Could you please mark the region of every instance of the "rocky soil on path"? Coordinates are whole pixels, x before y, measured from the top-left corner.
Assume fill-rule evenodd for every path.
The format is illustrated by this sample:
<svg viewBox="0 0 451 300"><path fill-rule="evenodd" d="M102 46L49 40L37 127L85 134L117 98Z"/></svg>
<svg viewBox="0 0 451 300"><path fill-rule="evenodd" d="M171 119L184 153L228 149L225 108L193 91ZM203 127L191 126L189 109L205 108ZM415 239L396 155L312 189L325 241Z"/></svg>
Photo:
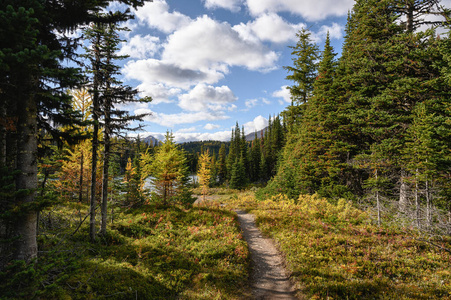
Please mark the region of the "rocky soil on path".
<svg viewBox="0 0 451 300"><path fill-rule="evenodd" d="M243 233L243 235L249 246L251 257L251 270L252 268L251 280L252 294L254 299L263 300L261 299L275 300L284 299L284 300L299 299L295 296L296 291L289 279L289 275L284 266L284 261L271 239L263 237L261 231L256 227L255 220L255 216L240 210L236 210Z"/></svg>

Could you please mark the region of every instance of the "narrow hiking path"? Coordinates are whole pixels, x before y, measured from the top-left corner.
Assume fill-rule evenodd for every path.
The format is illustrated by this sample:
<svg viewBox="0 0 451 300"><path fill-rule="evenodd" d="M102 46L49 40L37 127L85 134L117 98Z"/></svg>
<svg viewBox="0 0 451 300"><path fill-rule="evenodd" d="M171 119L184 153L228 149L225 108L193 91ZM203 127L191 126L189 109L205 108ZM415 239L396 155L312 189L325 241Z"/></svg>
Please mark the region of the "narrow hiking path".
<svg viewBox="0 0 451 300"><path fill-rule="evenodd" d="M255 216L240 210L236 210L243 233L243 235L248 244L251 257L251 286L254 299L266 299L270 300L287 299L297 299L295 296L296 291L291 283L287 272L284 266L283 259L273 243L271 239L263 237L261 231L256 227L255 220Z"/></svg>

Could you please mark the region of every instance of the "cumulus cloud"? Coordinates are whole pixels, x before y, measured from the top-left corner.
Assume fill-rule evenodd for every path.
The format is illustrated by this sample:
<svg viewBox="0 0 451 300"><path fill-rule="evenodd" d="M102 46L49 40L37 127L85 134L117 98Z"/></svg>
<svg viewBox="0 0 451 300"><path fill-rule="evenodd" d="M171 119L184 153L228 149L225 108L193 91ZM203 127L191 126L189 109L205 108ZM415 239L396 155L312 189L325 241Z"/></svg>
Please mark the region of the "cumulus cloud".
<svg viewBox="0 0 451 300"><path fill-rule="evenodd" d="M291 95L287 85L285 85L281 87L281 89L274 92L272 94L273 97L282 99L285 103L291 103ZM283 104L283 102L279 103L282 104Z"/></svg>
<svg viewBox="0 0 451 300"><path fill-rule="evenodd" d="M208 130L212 130L220 128L221 126L216 124L208 123L204 126L204 129Z"/></svg>
<svg viewBox="0 0 451 300"><path fill-rule="evenodd" d="M274 68L278 58L278 54L268 49L261 43L254 41L244 40L237 31L233 30L231 26L227 22L220 23L204 15L198 18L186 26L178 30L168 37L162 56L163 60L170 61L178 65L182 68L203 70L208 69L212 69L219 70L224 73L227 72L229 66L241 66L251 70L266 70Z"/></svg>
<svg viewBox="0 0 451 300"><path fill-rule="evenodd" d="M190 133L197 130L197 127L191 127L187 128L183 128L176 131L175 134L182 133Z"/></svg>
<svg viewBox="0 0 451 300"><path fill-rule="evenodd" d="M256 106L258 102L258 99L248 99L250 100L246 100L245 103L246 107L248 108L252 108Z"/></svg>
<svg viewBox="0 0 451 300"><path fill-rule="evenodd" d="M221 8L229 10L233 12L237 12L241 10L241 6L243 2L243 0L204 0L206 8L211 9Z"/></svg>
<svg viewBox="0 0 451 300"><path fill-rule="evenodd" d="M261 98L259 99L249 99L245 101L245 106L249 109L250 109L260 104L268 104L272 103L267 99L265 98Z"/></svg>
<svg viewBox="0 0 451 300"><path fill-rule="evenodd" d="M193 141L206 141L210 140L221 141L230 141L231 137L231 130L227 131L222 131L207 133L203 133L197 132L196 133L194 129L193 132L184 132L178 131L173 133L174 137L174 141L177 143L181 143ZM141 139L145 137L152 136L158 140L162 142L165 140L165 133L148 131L146 132L140 132ZM138 134L131 134L131 136L135 136Z"/></svg>
<svg viewBox="0 0 451 300"><path fill-rule="evenodd" d="M268 125L268 119L265 118L260 115L259 115L252 121L248 122L244 124L244 128L245 134L249 134L254 132L258 132L267 127Z"/></svg>
<svg viewBox="0 0 451 300"><path fill-rule="evenodd" d="M187 133L175 133L174 135L174 139L176 143L181 143L193 141L206 141L210 140L221 141L230 141L231 137L231 132L230 130L228 131L222 131L211 133L201 133L197 132Z"/></svg>
<svg viewBox="0 0 451 300"><path fill-rule="evenodd" d="M181 95L179 98L179 106L183 109L187 111L222 111L227 109L228 105L236 101L237 98L230 89L230 88L226 86L216 87L204 84L199 84L190 91L189 93Z"/></svg>
<svg viewBox="0 0 451 300"><path fill-rule="evenodd" d="M144 36L138 35L134 35L128 42L124 42L121 44L121 48L117 55L127 55L131 57L129 58L133 58L142 59L152 57L156 54L161 47L160 38L149 35Z"/></svg>
<svg viewBox="0 0 451 300"><path fill-rule="evenodd" d="M325 40L325 38L328 32L329 32L330 38L333 39L340 39L343 37L344 27L344 26L334 22L331 26L323 25L317 33L315 34L319 40Z"/></svg>
<svg viewBox="0 0 451 300"><path fill-rule="evenodd" d="M185 26L191 22L191 18L178 12L169 12L169 6L165 0L155 0L152 2L146 2L144 6L137 9L135 13L139 21L146 24L151 28L155 28L165 33L170 33L176 30Z"/></svg>
<svg viewBox="0 0 451 300"><path fill-rule="evenodd" d="M145 117L144 119L145 121L161 125L162 126L173 127L174 125L187 124L192 124L201 121L211 121L224 120L230 118L222 113L208 112L183 113L169 114L153 112L152 110L143 108L144 109L138 109L133 112L136 114L150 113L151 115Z"/></svg>
<svg viewBox="0 0 451 300"><path fill-rule="evenodd" d="M218 81L224 77L222 73L212 70L198 71L200 70L180 67L174 63L153 59L149 59L145 60L131 61L124 66L123 73L128 79L135 79L142 82L153 83L159 82L169 86L186 89L201 82L212 84Z"/></svg>
<svg viewBox="0 0 451 300"><path fill-rule="evenodd" d="M352 9L355 0L318 0L314 1L308 0L245 0L250 13L255 16L270 12L288 12L299 15L310 21L322 20L331 16L345 16L348 11Z"/></svg>
<svg viewBox="0 0 451 300"><path fill-rule="evenodd" d="M138 89L141 97L149 96L152 98L152 102L149 103L152 105L157 105L163 103L169 103L174 102L173 98L181 93L183 91L179 88L172 88L167 86L162 83L152 82L143 82L137 86L137 90Z"/></svg>
<svg viewBox="0 0 451 300"><path fill-rule="evenodd" d="M274 13L268 13L260 16L253 21L246 23L247 24L242 23L233 27L233 29L237 31L244 40L252 41L255 42L257 38L263 41L268 41L276 43L284 43L296 40L296 33L307 25L302 23L294 24L288 22L278 15Z"/></svg>

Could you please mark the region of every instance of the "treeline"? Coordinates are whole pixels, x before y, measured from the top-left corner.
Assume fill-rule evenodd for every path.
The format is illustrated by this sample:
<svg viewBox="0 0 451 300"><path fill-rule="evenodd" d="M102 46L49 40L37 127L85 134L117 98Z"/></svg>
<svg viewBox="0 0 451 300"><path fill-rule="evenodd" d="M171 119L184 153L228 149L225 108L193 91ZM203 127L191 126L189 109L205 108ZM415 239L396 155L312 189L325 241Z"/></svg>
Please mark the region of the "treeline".
<svg viewBox="0 0 451 300"><path fill-rule="evenodd" d="M229 152L230 142L214 141L193 141L180 144L180 148L184 150L186 154L188 167L191 174L195 174L198 170L199 160L200 154L208 150L210 154L214 156L216 160L219 155L220 150L223 144L224 145L226 154Z"/></svg>
<svg viewBox="0 0 451 300"><path fill-rule="evenodd" d="M449 179L451 175L451 88L450 84L451 64L451 42L448 24L450 11L440 6L438 1L358 0L349 14L341 57L337 58L328 36L324 48L321 52L306 29L299 32L297 45L293 47L293 66L287 68L288 78L295 83L290 88L292 104L283 114L287 123L289 133L276 174L265 189L261 191L261 195L271 195L281 192L295 199L301 194L319 194L333 200L343 197L362 203L366 201L376 209L379 225L385 206L395 207L401 214L411 217L417 226L429 225L433 222L447 222L446 218L433 217L433 212L440 209L451 213L451 187ZM428 22L432 15L438 21ZM437 29L448 34L437 34Z"/></svg>
<svg viewBox="0 0 451 300"><path fill-rule="evenodd" d="M202 142L193 142L182 144L179 146L187 152L188 164L192 173L196 173L199 169L201 155L208 151L211 161L209 164L210 172L210 186L227 185L231 188L236 189L242 189L253 183L266 183L276 172L277 162L281 151L286 141L287 126L278 115L270 118L268 127L259 132L254 132L254 138L251 142L246 140L246 135L243 128L237 123L231 134L231 142L218 142L214 141Z"/></svg>

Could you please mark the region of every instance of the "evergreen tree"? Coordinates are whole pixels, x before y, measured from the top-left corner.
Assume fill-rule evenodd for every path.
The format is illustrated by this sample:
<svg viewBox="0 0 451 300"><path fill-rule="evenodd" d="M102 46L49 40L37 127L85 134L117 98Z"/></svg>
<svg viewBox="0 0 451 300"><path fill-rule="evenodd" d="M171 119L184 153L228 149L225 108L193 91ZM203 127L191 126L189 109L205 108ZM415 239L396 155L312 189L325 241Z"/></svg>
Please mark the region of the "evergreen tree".
<svg viewBox="0 0 451 300"><path fill-rule="evenodd" d="M307 102L312 95L313 91L313 85L316 77L318 53L318 47L312 42L311 33L306 29L304 28L296 34L298 41L296 46L291 46L294 66L289 66L283 67L288 71L292 73L285 78L289 80L294 81L295 85L289 87L292 100L295 105L299 105Z"/></svg>
<svg viewBox="0 0 451 300"><path fill-rule="evenodd" d="M239 160L238 157L232 167L231 173L230 184L230 188L235 189L241 189L245 187L247 183L247 179L245 169L243 156L240 156Z"/></svg>
<svg viewBox="0 0 451 300"><path fill-rule="evenodd" d="M260 140L257 135L256 131L254 139L251 144L250 153L249 157L250 157L250 176L251 181L255 182L261 179L260 176L260 171L261 155L262 157L261 150L261 144Z"/></svg>
<svg viewBox="0 0 451 300"><path fill-rule="evenodd" d="M226 150L225 144L221 144L221 147L219 151L219 155L217 163L217 168L218 180L220 184L224 183L227 178L227 174L228 174L227 170L227 166L226 161L227 161Z"/></svg>
<svg viewBox="0 0 451 300"><path fill-rule="evenodd" d="M15 196L11 202L28 206L27 211L23 217L17 219L12 226L12 236L15 241L11 256L2 250L1 255L28 261L37 256L36 231L36 208L32 208L35 201L35 192L37 185L37 162L36 158L37 142L37 127L41 126L51 133L56 140L62 137L54 125L65 123L74 123L73 112L70 106L70 96L65 93L66 89L76 86L82 79L76 68L63 66L62 61L74 59L78 45L76 38L69 38L64 34L66 30L75 30L79 26L95 20L95 13L108 6L111 1L81 1L68 3L59 1L17 0L6 0L1 2L0 37L2 41L0 62L1 102L0 113L8 119L7 126L1 124L2 140L2 162L11 162L6 168L21 170L16 178L15 191L26 190L31 192ZM123 0L119 3L132 4L136 7L142 5L145 1L135 0ZM16 129L12 135L11 124Z"/></svg>

